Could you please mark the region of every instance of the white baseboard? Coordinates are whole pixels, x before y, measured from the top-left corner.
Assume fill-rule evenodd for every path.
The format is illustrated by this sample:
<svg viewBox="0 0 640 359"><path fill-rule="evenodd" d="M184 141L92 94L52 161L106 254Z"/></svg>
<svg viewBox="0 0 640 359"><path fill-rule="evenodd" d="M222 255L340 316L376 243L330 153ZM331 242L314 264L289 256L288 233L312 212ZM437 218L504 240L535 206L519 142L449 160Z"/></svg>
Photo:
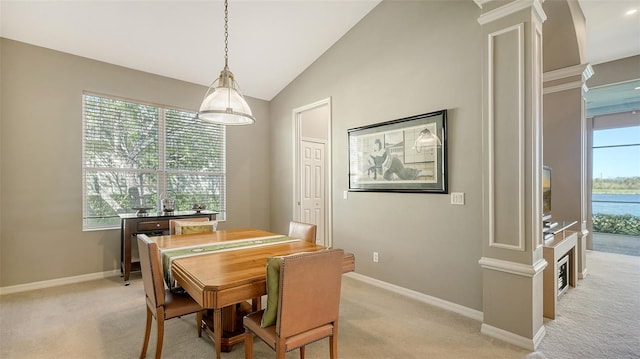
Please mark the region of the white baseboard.
<svg viewBox="0 0 640 359"><path fill-rule="evenodd" d="M481 333L488 336L492 337L517 346L534 352L546 334L546 330L544 325L540 327L533 339L527 338L483 323L481 326Z"/></svg>
<svg viewBox="0 0 640 359"><path fill-rule="evenodd" d="M353 272L344 275L351 278L391 291L422 302L431 305L450 311L481 322L484 320L482 312L434 297L398 286ZM539 345L546 334L546 330L543 324L533 338L534 339L524 337L483 323L481 326L481 333L528 350L534 351Z"/></svg>
<svg viewBox="0 0 640 359"><path fill-rule="evenodd" d="M0 287L0 295L10 294L58 286L106 278L120 275L120 270L113 270L111 271L101 272L76 276L43 281L35 282L24 284L4 287Z"/></svg>
<svg viewBox="0 0 640 359"><path fill-rule="evenodd" d="M588 269L586 267L582 272L580 272L578 277L580 278L578 279L583 279L587 277L588 273Z"/></svg>
<svg viewBox="0 0 640 359"><path fill-rule="evenodd" d="M351 278L385 289L419 301L431 305L453 312L478 321L483 321L483 313L479 311L453 303L431 296L382 281L353 272L345 274L345 275Z"/></svg>

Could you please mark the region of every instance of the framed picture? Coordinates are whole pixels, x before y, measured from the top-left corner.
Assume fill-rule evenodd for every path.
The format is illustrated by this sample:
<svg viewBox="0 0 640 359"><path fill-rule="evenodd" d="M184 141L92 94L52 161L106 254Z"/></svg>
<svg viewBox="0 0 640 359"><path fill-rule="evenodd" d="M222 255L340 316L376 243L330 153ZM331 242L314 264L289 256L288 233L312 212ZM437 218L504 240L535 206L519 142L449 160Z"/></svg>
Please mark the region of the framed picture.
<svg viewBox="0 0 640 359"><path fill-rule="evenodd" d="M349 156L349 191L423 192L436 193L448 193L447 168L447 135L446 130L447 110L428 113L348 130Z"/></svg>

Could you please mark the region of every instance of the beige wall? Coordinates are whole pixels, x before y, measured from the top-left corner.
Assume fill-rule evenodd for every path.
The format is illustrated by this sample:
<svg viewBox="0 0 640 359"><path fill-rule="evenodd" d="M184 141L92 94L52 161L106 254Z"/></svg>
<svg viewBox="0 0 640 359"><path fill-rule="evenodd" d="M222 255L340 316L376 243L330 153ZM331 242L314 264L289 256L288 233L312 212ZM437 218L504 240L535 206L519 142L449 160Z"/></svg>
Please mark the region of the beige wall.
<svg viewBox="0 0 640 359"><path fill-rule="evenodd" d="M383 2L284 90L271 102L272 186L271 219L274 230L284 230L292 213L292 148L291 110L328 97L332 98L333 208L333 240L335 246L356 253L358 273L478 310L482 309L482 278L478 261L481 256L481 90L481 47L480 27L477 21L480 11L472 1L430 1L426 2ZM347 129L433 111L448 109L449 190L466 194L464 206L451 205L448 194L415 194L352 192L345 201L342 192L348 189ZM372 251L379 251L380 263L372 263Z"/></svg>
<svg viewBox="0 0 640 359"><path fill-rule="evenodd" d="M625 82L640 79L640 55L633 56L605 63L594 65L593 68L594 74L587 82L589 88L593 88Z"/></svg>
<svg viewBox="0 0 640 359"><path fill-rule="evenodd" d="M577 0L569 0L565 1L544 1L543 8L547 16L547 20L543 23L543 34L547 35L552 34L554 36L544 36L543 49L544 59L543 68L544 72L561 69L585 62L584 56L585 40L585 19Z"/></svg>
<svg viewBox="0 0 640 359"><path fill-rule="evenodd" d="M581 221L581 156L583 147L582 138L582 121L583 115L580 105L582 101L581 88L550 94L544 96L544 164L552 168L552 184L553 188L552 203L552 213L554 221ZM580 228L578 224L573 230Z"/></svg>
<svg viewBox="0 0 640 359"><path fill-rule="evenodd" d="M196 110L206 89L201 86L145 73L1 38L1 96L0 129L1 141L0 238L1 256L0 287L109 271L119 268L120 230L82 232L82 217L81 145L82 137L82 90ZM228 221L220 227L255 227L269 229L269 170L268 143L268 102L248 99L258 123L250 127L228 128L227 153ZM252 146L247 146L246 138L251 138Z"/></svg>

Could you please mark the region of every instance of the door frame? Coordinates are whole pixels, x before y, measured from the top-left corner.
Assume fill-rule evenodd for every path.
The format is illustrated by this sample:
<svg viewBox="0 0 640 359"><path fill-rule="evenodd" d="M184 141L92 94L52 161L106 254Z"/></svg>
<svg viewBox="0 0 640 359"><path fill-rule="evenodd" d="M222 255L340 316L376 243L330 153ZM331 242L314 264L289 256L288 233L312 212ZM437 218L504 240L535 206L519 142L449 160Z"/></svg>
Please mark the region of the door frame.
<svg viewBox="0 0 640 359"><path fill-rule="evenodd" d="M331 98L330 97L318 101L292 110L292 119L294 132L292 145L293 149L293 197L292 207L293 213L292 218L299 221L300 215L300 192L301 188L300 177L301 173L300 162L300 144L302 140L301 129L302 114L307 111L324 106L328 106L327 135L325 150L326 161L325 176L325 198L326 202L325 209L325 241L324 245L331 248L333 244L332 235L332 200L333 196L332 183L332 139L331 135L332 131L332 113Z"/></svg>

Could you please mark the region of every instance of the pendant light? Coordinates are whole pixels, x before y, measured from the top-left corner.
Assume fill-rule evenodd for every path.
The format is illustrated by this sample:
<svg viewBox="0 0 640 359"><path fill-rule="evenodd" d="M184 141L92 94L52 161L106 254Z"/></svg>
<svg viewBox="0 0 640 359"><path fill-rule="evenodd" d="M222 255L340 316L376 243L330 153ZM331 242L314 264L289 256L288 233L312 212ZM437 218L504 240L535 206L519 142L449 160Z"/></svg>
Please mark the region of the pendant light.
<svg viewBox="0 0 640 359"><path fill-rule="evenodd" d="M198 113L198 118L206 122L224 125L245 125L252 124L256 121L247 103L240 91L228 66L228 0L224 1L225 57L225 65L219 76L211 85L206 93Z"/></svg>

